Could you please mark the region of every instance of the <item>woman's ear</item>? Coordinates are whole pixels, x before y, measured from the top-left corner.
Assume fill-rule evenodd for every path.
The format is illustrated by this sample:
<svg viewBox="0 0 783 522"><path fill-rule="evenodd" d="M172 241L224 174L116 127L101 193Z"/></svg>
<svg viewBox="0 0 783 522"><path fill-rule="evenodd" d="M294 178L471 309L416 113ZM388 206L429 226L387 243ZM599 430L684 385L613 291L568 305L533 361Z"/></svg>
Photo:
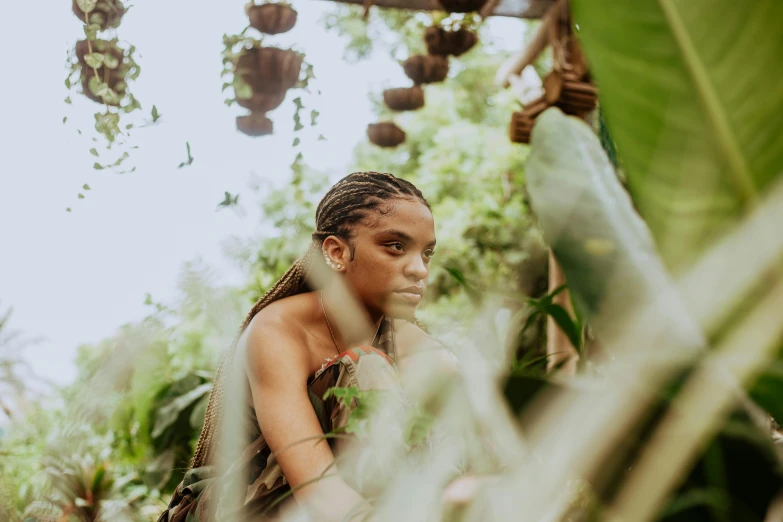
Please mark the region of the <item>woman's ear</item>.
<svg viewBox="0 0 783 522"><path fill-rule="evenodd" d="M326 264L331 269L338 272L344 271L350 256L349 245L341 239L335 236L329 236L324 240L322 249Z"/></svg>

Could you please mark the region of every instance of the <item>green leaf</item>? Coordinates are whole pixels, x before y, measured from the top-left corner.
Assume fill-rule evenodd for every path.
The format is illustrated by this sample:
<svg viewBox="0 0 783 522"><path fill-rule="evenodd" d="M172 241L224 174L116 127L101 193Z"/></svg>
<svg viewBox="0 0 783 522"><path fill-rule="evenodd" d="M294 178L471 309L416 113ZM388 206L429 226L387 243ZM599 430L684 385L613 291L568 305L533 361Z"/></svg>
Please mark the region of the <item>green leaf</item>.
<svg viewBox="0 0 783 522"><path fill-rule="evenodd" d="M97 34L100 30L100 26L97 24L91 24L87 25L84 25L84 32L87 39L94 41L96 40Z"/></svg>
<svg viewBox="0 0 783 522"><path fill-rule="evenodd" d="M176 398L158 410L153 430L151 436L156 439L159 436L170 426L175 423L180 414L186 410L197 400L209 393L212 387L212 383L205 383Z"/></svg>
<svg viewBox="0 0 783 522"><path fill-rule="evenodd" d="M573 0L572 11L594 77L600 88L601 103L637 208L648 223L667 265L677 274L689 266L700 253L754 207L762 193L783 175L783 118L779 117L783 101L783 74L779 52L783 47L783 10L777 0L690 0L644 0L620 4L613 0Z"/></svg>
<svg viewBox="0 0 783 522"><path fill-rule="evenodd" d="M252 88L245 82L240 80L239 77L235 77L234 85L234 89L236 98L243 99L248 99L252 98L253 94Z"/></svg>
<svg viewBox="0 0 783 522"><path fill-rule="evenodd" d="M85 196L83 194L79 193L77 197L79 198L77 199L84 199Z"/></svg>
<svg viewBox="0 0 783 522"><path fill-rule="evenodd" d="M295 147L299 145L300 143L300 138L298 137L296 137L293 142L292 146Z"/></svg>
<svg viewBox="0 0 783 522"><path fill-rule="evenodd" d="M91 189L88 184L85 183L82 188L85 190L91 190Z"/></svg>
<svg viewBox="0 0 783 522"><path fill-rule="evenodd" d="M91 13L95 8L98 0L76 0L77 6L78 4L79 9L85 13Z"/></svg>
<svg viewBox="0 0 783 522"><path fill-rule="evenodd" d="M72 100L71 100L70 96L69 96L65 98L64 101L67 104L72 104Z"/></svg>
<svg viewBox="0 0 783 522"><path fill-rule="evenodd" d="M62 122L63 124L66 123L67 119L67 115L66 117L63 117Z"/></svg>
<svg viewBox="0 0 783 522"><path fill-rule="evenodd" d="M104 64L107 68L111 69L115 69L120 66L120 61L118 57L111 53L104 53Z"/></svg>
<svg viewBox="0 0 783 522"><path fill-rule="evenodd" d="M102 66L104 62L104 54L97 52L91 52L93 53L86 54L84 58L87 65L92 68L98 68Z"/></svg>
<svg viewBox="0 0 783 522"><path fill-rule="evenodd" d="M72 212L71 208L69 206L67 209L66 207L66 212Z"/></svg>
<svg viewBox="0 0 783 522"><path fill-rule="evenodd" d="M318 138L316 139L319 141L325 141L327 140L325 136L323 134L319 134Z"/></svg>
<svg viewBox="0 0 783 522"><path fill-rule="evenodd" d="M98 163L96 161L93 166L94 169L96 170L100 170L104 169L104 167Z"/></svg>
<svg viewBox="0 0 783 522"><path fill-rule="evenodd" d="M632 308L635 303L657 296L661 288L669 284L669 275L657 253L649 230L634 209L630 199L620 183L597 137L582 120L564 115L553 107L540 115L533 131L531 153L526 166L527 185L531 206L538 219L545 238L563 269L574 304L599 331L622 327L622 321L615 315Z"/></svg>
<svg viewBox="0 0 783 522"><path fill-rule="evenodd" d="M92 148L88 151L93 155L97 157L99 154L96 148Z"/></svg>
<svg viewBox="0 0 783 522"><path fill-rule="evenodd" d="M449 267L444 267L447 272L451 275L464 290L469 299L474 306L478 306L481 301L481 294L472 284L467 281L462 272L455 268Z"/></svg>
<svg viewBox="0 0 783 522"><path fill-rule="evenodd" d="M314 108L311 112L311 126L315 126L317 121L317 117L321 114L316 110Z"/></svg>
<svg viewBox="0 0 783 522"><path fill-rule="evenodd" d="M157 108L154 104L151 111L151 115L153 123L157 121L160 117L160 115Z"/></svg>
<svg viewBox="0 0 783 522"><path fill-rule="evenodd" d="M70 89L72 84L71 85L70 77L67 77L64 82L67 89Z"/></svg>
<svg viewBox="0 0 783 522"><path fill-rule="evenodd" d="M304 107L301 100L301 97L298 97L293 100L293 101L297 110L303 109Z"/></svg>

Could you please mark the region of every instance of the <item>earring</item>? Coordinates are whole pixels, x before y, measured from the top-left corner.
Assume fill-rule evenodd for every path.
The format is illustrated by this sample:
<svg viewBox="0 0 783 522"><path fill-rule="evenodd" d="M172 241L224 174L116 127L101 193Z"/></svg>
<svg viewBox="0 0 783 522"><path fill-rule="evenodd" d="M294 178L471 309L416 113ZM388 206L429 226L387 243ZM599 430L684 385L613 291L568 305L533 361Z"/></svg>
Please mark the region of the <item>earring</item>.
<svg viewBox="0 0 783 522"><path fill-rule="evenodd" d="M342 269L342 264L337 264L336 267L337 271L338 270Z"/></svg>
<svg viewBox="0 0 783 522"><path fill-rule="evenodd" d="M335 266L329 258L326 253L327 252L323 252L324 259L327 266L335 270ZM336 268L341 270L342 266L343 265L339 264L338 264Z"/></svg>

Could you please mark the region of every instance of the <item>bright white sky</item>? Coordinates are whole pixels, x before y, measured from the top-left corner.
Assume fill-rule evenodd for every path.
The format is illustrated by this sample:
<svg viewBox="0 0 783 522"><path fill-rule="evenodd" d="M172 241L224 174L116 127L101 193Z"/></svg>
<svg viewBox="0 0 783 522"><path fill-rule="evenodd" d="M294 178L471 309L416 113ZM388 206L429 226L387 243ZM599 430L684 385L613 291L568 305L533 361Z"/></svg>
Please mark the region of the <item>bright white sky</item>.
<svg viewBox="0 0 783 522"><path fill-rule="evenodd" d="M234 119L243 109L223 105L221 70L222 34L239 32L247 23L242 2L136 1L119 28L119 37L137 46L143 73L132 88L147 117L154 103L163 116L159 125L135 131L133 138L138 147L130 161L138 170L125 176L91 169L95 158L89 154L92 118L97 105L72 92L73 106L64 105L66 50L83 36L81 25L71 12L70 0L54 2L8 2L0 19L0 40L6 73L0 85L0 149L3 167L0 173L0 309L14 308L12 327L43 340L24 354L39 375L64 384L73 379L75 347L110 336L119 325L143 318L150 310L142 304L148 291L156 301L170 302L176 298L178 276L184 262L200 258L216 270L224 283L241 283L245 276L221 253L223 241L233 235L248 236L261 227L250 183L263 179L278 185L290 180L289 164L294 160L291 95L271 116L276 125L274 136L252 139L235 131ZM409 84L400 67L383 51L356 65L341 60L346 41L326 31L319 19L335 5L327 1L294 0L300 19L292 32L266 40L282 47L295 44L314 66L321 95L316 107L321 113L314 135L302 134L307 163L334 170L336 178L344 174L354 145L365 138L366 125L373 120L367 93ZM509 50L520 46L523 28L519 20L492 19L492 31ZM214 212L225 191L241 194L245 217L229 210ZM178 170L177 165L186 159L185 141L191 142L194 165ZM85 182L92 188L81 201L76 196ZM329 141L316 142L317 133L323 133Z"/></svg>

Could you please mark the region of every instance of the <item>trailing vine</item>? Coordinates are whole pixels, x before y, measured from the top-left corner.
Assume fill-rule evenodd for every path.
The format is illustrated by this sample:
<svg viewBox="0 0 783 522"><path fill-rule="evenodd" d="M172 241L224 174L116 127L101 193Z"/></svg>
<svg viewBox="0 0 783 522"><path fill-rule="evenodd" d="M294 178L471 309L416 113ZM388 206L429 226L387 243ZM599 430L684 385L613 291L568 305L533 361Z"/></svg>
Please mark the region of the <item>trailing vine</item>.
<svg viewBox="0 0 783 522"><path fill-rule="evenodd" d="M73 0L73 12L82 23L85 38L76 42L75 46L67 52L67 75L64 82L67 89L82 94L91 101L102 105L102 109L94 113L94 131L104 139L101 147L98 135L91 138L93 145L88 152L98 159L92 164L95 170L111 169L119 173L135 172L135 167L128 168L124 165L130 156L129 150L137 148L128 141L135 123L126 121L125 116L143 108L130 89L130 84L139 77L141 69L136 59L136 47L117 39L116 31L129 7L121 0ZM153 107L152 124L159 119L157 108ZM73 100L70 95L65 98L65 104L72 105ZM78 193L78 199L84 199L84 193ZM82 135L82 131L77 128L77 134ZM86 183L82 190L88 190ZM65 116L63 124L69 119Z"/></svg>

